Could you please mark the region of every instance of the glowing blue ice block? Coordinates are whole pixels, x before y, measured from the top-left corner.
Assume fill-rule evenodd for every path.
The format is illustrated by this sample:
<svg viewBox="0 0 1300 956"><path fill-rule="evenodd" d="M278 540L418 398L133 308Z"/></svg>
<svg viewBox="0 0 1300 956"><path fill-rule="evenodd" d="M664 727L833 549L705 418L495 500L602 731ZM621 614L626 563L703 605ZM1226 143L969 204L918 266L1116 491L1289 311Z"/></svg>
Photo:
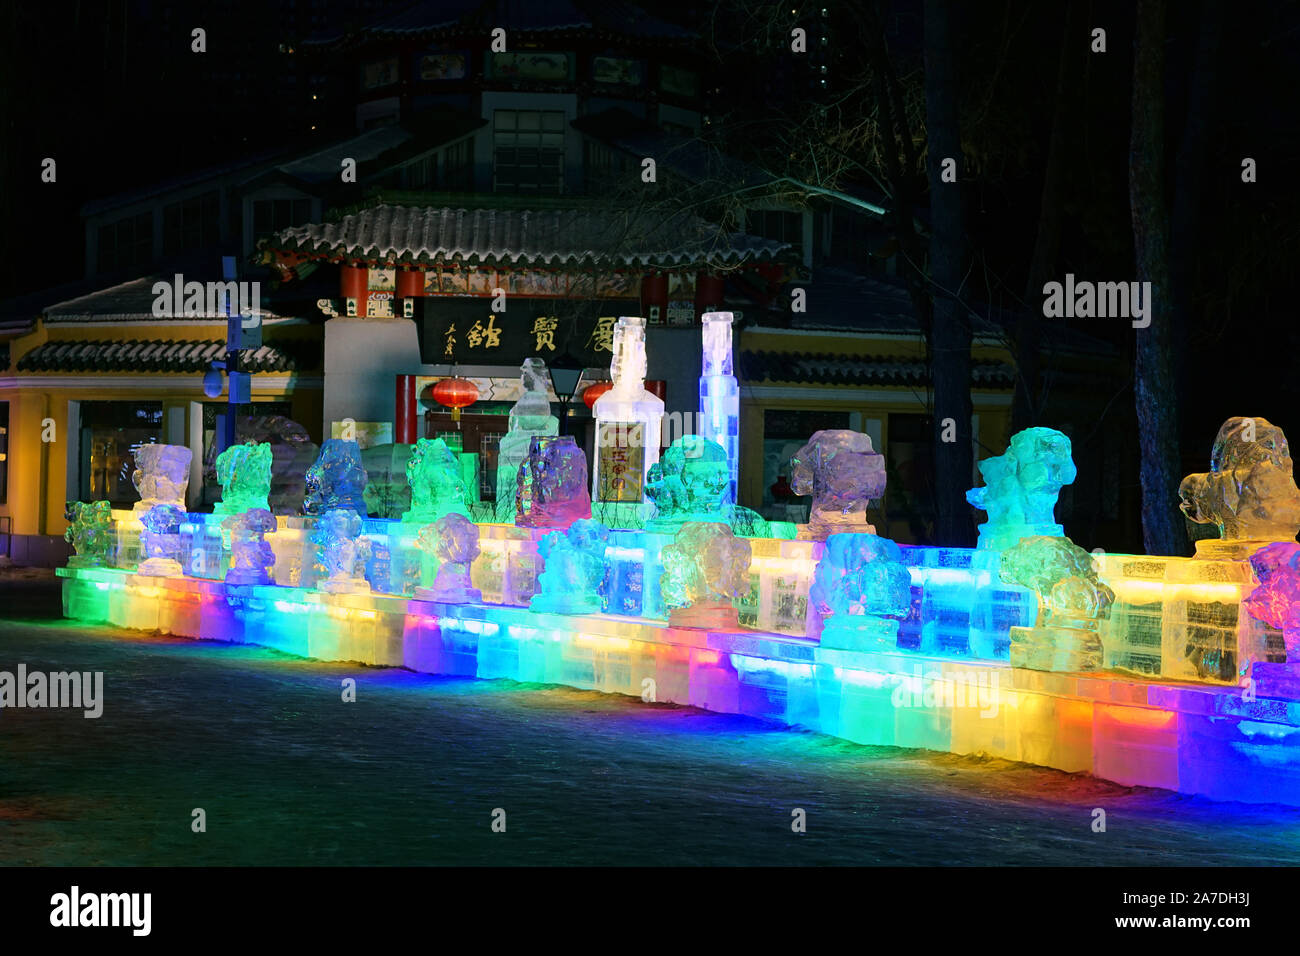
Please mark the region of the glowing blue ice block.
<svg viewBox="0 0 1300 956"><path fill-rule="evenodd" d="M702 372L699 382L699 435L720 444L726 452L730 475L730 501L736 502L739 453L739 385L732 368L732 328L733 314L729 312L708 312L703 315L703 349Z"/></svg>

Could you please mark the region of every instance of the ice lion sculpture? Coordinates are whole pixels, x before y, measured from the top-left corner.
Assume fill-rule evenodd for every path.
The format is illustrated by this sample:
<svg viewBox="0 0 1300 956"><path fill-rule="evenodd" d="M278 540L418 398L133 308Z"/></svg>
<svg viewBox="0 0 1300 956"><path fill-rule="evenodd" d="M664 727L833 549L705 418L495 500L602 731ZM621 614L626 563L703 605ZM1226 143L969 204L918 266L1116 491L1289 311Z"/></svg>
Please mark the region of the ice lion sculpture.
<svg viewBox="0 0 1300 956"><path fill-rule="evenodd" d="M249 443L233 445L217 456L216 463L217 478L222 487L222 499L214 505L214 514L239 514L253 507L270 510L269 497L271 482L272 449L269 443Z"/></svg>
<svg viewBox="0 0 1300 956"><path fill-rule="evenodd" d="M676 439L648 471L645 496L654 503L655 515L646 525L646 531L671 532L690 521L725 522L737 533L753 537L765 537L768 533L767 522L757 513L734 503L729 462L724 448L714 440L695 435L687 435Z"/></svg>
<svg viewBox="0 0 1300 956"><path fill-rule="evenodd" d="M318 459L306 470L306 495L303 502L303 512L308 515L318 515L337 508L348 508L364 518L368 514L364 494L368 479L367 472L362 462L361 449L356 441L329 438L322 445Z"/></svg>
<svg viewBox="0 0 1300 956"><path fill-rule="evenodd" d="M480 534L478 526L461 514L449 513L421 529L417 541L417 547L437 560L438 565L432 588L418 587L415 592L417 599L453 604L477 603L482 601L481 591L471 586L471 565L480 553Z"/></svg>
<svg viewBox="0 0 1300 956"><path fill-rule="evenodd" d="M1054 510L1061 488L1073 482L1076 476L1070 439L1058 430L1035 426L1012 436L1009 448L1003 455L984 459L978 466L986 485L967 491L967 500L973 506L987 512L988 520L979 526L978 548L1003 551L1012 547L1023 538L1034 536L1061 537L1064 529L1055 523Z"/></svg>
<svg viewBox="0 0 1300 956"><path fill-rule="evenodd" d="M738 612L733 603L749 587L748 572L751 559L751 547L747 540L734 537L731 527L721 523L688 522L679 529L672 544L662 549L661 558L664 570L659 581L663 604L670 609L669 626L725 630L735 630L739 627Z"/></svg>
<svg viewBox="0 0 1300 956"><path fill-rule="evenodd" d="M516 491L516 524L520 527L565 529L576 520L591 519L591 500L587 485L587 463L585 455L570 436L547 437L541 436L532 438L529 455L518 473Z"/></svg>
<svg viewBox="0 0 1300 956"><path fill-rule="evenodd" d="M871 533L832 534L827 540L825 551L816 568L809 596L811 604L825 617L821 639L822 646L859 650L896 650L899 620L907 616L911 605L911 575L902 562L902 553L895 542Z"/></svg>
<svg viewBox="0 0 1300 956"><path fill-rule="evenodd" d="M875 533L875 528L867 521L866 510L870 500L881 498L886 488L885 457L874 451L869 435L845 429L816 431L804 446L791 458L792 488L797 495L812 496L809 521L799 537L825 541L829 535L837 533Z"/></svg>
<svg viewBox="0 0 1300 956"><path fill-rule="evenodd" d="M407 480L411 490L411 508L402 515L402 523L429 524L446 514L453 513L468 517L469 513L465 503L466 489L459 461L442 439L419 439L414 452L406 465Z"/></svg>
<svg viewBox="0 0 1300 956"><path fill-rule="evenodd" d="M554 530L540 540L538 552L545 565L538 580L541 590L530 601L530 610L566 614L588 614L601 612L609 570L605 558L610 531L598 521L589 519L574 520L567 530Z"/></svg>
<svg viewBox="0 0 1300 956"><path fill-rule="evenodd" d="M65 504L65 519L69 522L63 537L74 547L75 553L68 561L68 568L104 566L108 562L116 541L116 533L111 511L111 504L107 501L84 502L72 501Z"/></svg>

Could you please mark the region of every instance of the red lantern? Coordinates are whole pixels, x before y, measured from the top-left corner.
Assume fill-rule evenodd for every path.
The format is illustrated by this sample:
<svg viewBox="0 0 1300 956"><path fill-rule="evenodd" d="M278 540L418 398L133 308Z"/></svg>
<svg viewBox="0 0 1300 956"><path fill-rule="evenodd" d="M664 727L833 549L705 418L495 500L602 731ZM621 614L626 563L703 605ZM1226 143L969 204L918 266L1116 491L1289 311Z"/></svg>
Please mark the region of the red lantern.
<svg viewBox="0 0 1300 956"><path fill-rule="evenodd" d="M598 398L612 388L612 382L608 381L603 381L592 384L583 391L582 396L584 403L590 410L594 410L594 405Z"/></svg>
<svg viewBox="0 0 1300 956"><path fill-rule="evenodd" d="M473 382L457 377L441 379L433 386L432 395L435 401L442 405L450 408L453 421L459 422L462 408L469 406L479 399L478 387Z"/></svg>

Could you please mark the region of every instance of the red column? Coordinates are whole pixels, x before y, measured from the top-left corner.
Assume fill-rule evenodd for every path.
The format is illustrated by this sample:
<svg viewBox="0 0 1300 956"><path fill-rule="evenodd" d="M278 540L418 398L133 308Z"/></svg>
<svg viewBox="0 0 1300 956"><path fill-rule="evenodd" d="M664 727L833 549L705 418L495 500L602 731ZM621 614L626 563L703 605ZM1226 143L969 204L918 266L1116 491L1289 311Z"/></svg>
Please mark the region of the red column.
<svg viewBox="0 0 1300 956"><path fill-rule="evenodd" d="M355 299L357 304L357 316L364 316L366 312L368 277L368 270L363 266L354 266L342 265L340 269L340 284L341 296L345 299Z"/></svg>
<svg viewBox="0 0 1300 956"><path fill-rule="evenodd" d="M397 375L396 380L396 392L394 438L395 443L413 444L417 441L418 425L416 375Z"/></svg>
<svg viewBox="0 0 1300 956"><path fill-rule="evenodd" d="M665 324L667 320L668 296L668 276L664 274L644 275L641 284L641 313L646 319L647 325Z"/></svg>
<svg viewBox="0 0 1300 956"><path fill-rule="evenodd" d="M721 276L699 273L696 278L695 299L696 321L700 323L705 312L722 310L724 298L724 280Z"/></svg>

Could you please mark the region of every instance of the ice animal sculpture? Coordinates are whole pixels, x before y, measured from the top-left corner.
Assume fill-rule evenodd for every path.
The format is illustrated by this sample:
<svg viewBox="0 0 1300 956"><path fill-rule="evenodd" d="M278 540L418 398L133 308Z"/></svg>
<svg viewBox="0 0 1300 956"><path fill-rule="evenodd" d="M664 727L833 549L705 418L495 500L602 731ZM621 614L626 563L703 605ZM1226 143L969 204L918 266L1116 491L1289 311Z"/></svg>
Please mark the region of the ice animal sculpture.
<svg viewBox="0 0 1300 956"><path fill-rule="evenodd" d="M480 552L478 526L462 515L451 512L421 529L416 546L439 561L433 587L416 587L415 594L417 599L450 604L478 603L482 601L481 591L472 587L470 566Z"/></svg>
<svg viewBox="0 0 1300 956"><path fill-rule="evenodd" d="M80 568L103 566L107 564L116 540L116 532L113 521L110 501L83 502L71 501L65 505L65 518L69 522L63 537L74 547L75 554L68 558L67 567Z"/></svg>
<svg viewBox="0 0 1300 956"><path fill-rule="evenodd" d="M544 536L539 544L538 555L544 562L544 568L539 577L540 592L531 598L530 610L566 614L590 614L600 612L609 570L606 561L606 548L610 531L599 522L591 519L574 520L567 530L555 530Z"/></svg>
<svg viewBox="0 0 1300 956"><path fill-rule="evenodd" d="M306 496L303 502L303 512L308 515L317 515L339 508L349 508L365 518L367 512L363 494L367 484L367 473L362 463L361 450L357 442L339 439L327 439L322 446L319 457L306 472Z"/></svg>
<svg viewBox="0 0 1300 956"><path fill-rule="evenodd" d="M529 456L518 472L516 491L516 525L520 527L564 529L575 521L592 518L591 500L586 487L587 465L585 454L570 435L550 437L534 437L531 442Z"/></svg>
<svg viewBox="0 0 1300 956"><path fill-rule="evenodd" d="M511 408L508 421L508 431L500 440L497 463L497 493L496 520L502 523L513 523L515 519L515 497L519 469L529 454L532 438L542 436L554 436L558 433L559 419L552 415L548 394L548 373L544 362L537 358L524 359L521 369L522 395Z"/></svg>
<svg viewBox="0 0 1300 956"><path fill-rule="evenodd" d="M735 537L727 525L718 523L688 522L679 529L672 544L661 549L661 561L664 569L660 579L660 587L663 604L670 609L669 626L733 631L739 629L738 611L732 602L748 589L748 571L751 559L751 547L747 540Z"/></svg>
<svg viewBox="0 0 1300 956"><path fill-rule="evenodd" d="M411 509L403 514L401 519L403 523L429 524L446 514L453 513L468 517L469 513L466 504L466 487L460 463L442 439L418 439L415 450L406 467L407 479L411 489Z"/></svg>
<svg viewBox="0 0 1300 956"><path fill-rule="evenodd" d="M865 533L836 533L827 538L824 554L817 565L809 595L811 604L826 617L820 641L822 646L856 650L896 650L899 621L907 616L911 603L911 575L903 563L900 549L892 540Z"/></svg>
<svg viewBox="0 0 1300 956"><path fill-rule="evenodd" d="M229 534L231 543L230 564L225 576L225 582L229 585L268 585L274 582L270 569L275 565L276 556L270 543L265 540L265 535L277 530L277 519L268 509L251 508L241 514L230 516L222 520L222 526Z"/></svg>
<svg viewBox="0 0 1300 956"><path fill-rule="evenodd" d="M142 499L133 506L134 516L139 517L157 505L174 505L182 511L186 508L185 499L192 459L192 451L184 446L162 444L147 444L137 447L134 453L135 469L132 475L132 483Z"/></svg>
<svg viewBox="0 0 1300 956"><path fill-rule="evenodd" d="M183 574L183 567L176 558L181 549L180 538L180 525L185 517L185 511L171 504L159 504L152 507L141 516L142 531L141 542L145 557L138 568L138 574L147 576L170 577Z"/></svg>
<svg viewBox="0 0 1300 956"><path fill-rule="evenodd" d="M725 449L714 441L697 435L687 435L675 440L650 469L647 480L646 495L655 505L655 515L645 524L646 531L673 532L686 522L726 522L738 534L754 537L765 537L768 533L767 522L754 511L734 504L731 470Z"/></svg>
<svg viewBox="0 0 1300 956"><path fill-rule="evenodd" d="M350 509L341 508L327 512L318 518L312 539L317 546L321 564L328 577L317 584L317 589L332 593L368 593L372 588L363 573L365 562L369 556L370 540L360 534L363 519Z"/></svg>
<svg viewBox="0 0 1300 956"><path fill-rule="evenodd" d="M835 533L875 533L875 528L866 520L866 510L870 500L881 498L887 485L884 456L874 451L869 435L849 430L818 430L791 459L792 487L797 495L812 495L809 523L800 531L800 538L822 540Z"/></svg>
<svg viewBox="0 0 1300 956"><path fill-rule="evenodd" d="M1291 540L1264 545L1249 556L1249 562L1258 584L1243 602L1248 612L1259 621L1282 631L1285 644L1288 663L1300 663L1300 545Z"/></svg>
<svg viewBox="0 0 1300 956"><path fill-rule="evenodd" d="M231 446L216 457L216 476L222 487L222 499L214 505L213 514L229 515L241 513L251 508L271 509L268 499L271 483L272 448L268 443L249 443Z"/></svg>
<svg viewBox="0 0 1300 956"><path fill-rule="evenodd" d="M1107 618L1115 598L1114 592L1099 580L1091 555L1063 536L1032 536L1023 539L1002 554L1000 574L1004 582L1025 587L1036 592L1039 599L1039 617L1034 627L1014 627L1010 629L1012 666L1040 670L1077 672L1103 667L1104 651L1099 632L1100 622Z"/></svg>
<svg viewBox="0 0 1300 956"><path fill-rule="evenodd" d="M1058 430L1035 426L1012 436L1009 449L1003 455L984 459L978 466L986 485L967 491L967 500L973 506L987 512L989 520L979 525L978 550L1006 551L1023 538L1034 536L1061 537L1064 529L1055 522L1053 513L1061 487L1073 482L1076 476L1070 439Z"/></svg>
<svg viewBox="0 0 1300 956"><path fill-rule="evenodd" d="M1209 472L1184 477L1179 490L1182 510L1193 522L1217 526L1220 539L1201 539L1195 544L1198 558L1243 558L1268 542L1293 541L1300 526L1300 491L1295 483L1287 439L1281 429L1262 418L1232 417L1225 422L1214 441Z"/></svg>

